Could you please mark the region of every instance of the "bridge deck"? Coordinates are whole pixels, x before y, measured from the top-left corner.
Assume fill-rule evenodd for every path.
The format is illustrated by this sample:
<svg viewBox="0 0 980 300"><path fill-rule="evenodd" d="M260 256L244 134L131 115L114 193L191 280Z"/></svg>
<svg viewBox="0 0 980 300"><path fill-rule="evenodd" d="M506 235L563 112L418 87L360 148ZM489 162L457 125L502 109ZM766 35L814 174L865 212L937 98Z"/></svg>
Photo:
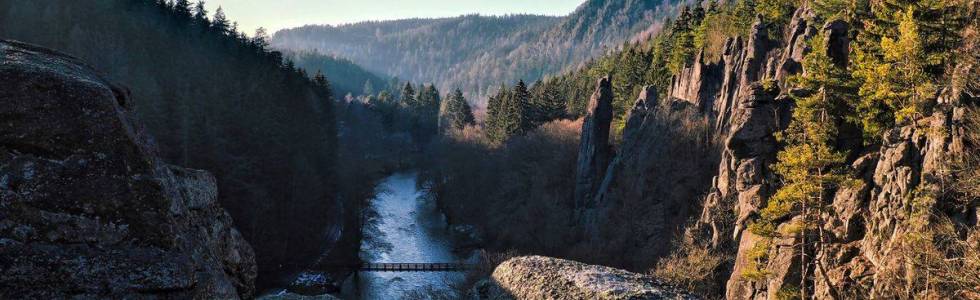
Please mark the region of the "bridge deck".
<svg viewBox="0 0 980 300"><path fill-rule="evenodd" d="M475 265L456 263L363 263L358 270L365 271L430 271L463 271L473 269Z"/></svg>
<svg viewBox="0 0 980 300"><path fill-rule="evenodd" d="M363 271L388 272L416 271L421 272L454 272L470 270L475 268L476 264L452 263L364 263L359 265L355 264L348 265L342 264L329 264L311 268L309 269L330 270L335 270L342 269Z"/></svg>

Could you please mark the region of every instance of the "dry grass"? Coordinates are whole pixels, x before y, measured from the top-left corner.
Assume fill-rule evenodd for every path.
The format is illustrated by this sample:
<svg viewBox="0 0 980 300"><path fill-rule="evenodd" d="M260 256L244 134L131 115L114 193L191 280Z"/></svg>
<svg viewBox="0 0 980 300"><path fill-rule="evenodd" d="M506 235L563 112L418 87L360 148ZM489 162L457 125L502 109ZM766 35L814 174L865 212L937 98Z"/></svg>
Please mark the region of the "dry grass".
<svg viewBox="0 0 980 300"><path fill-rule="evenodd" d="M713 251L704 245L699 245L691 239L685 238L683 242L675 248L669 256L661 259L651 273L656 277L672 285L694 293L705 298L721 298L723 289L722 270L723 266L727 260L725 255Z"/></svg>
<svg viewBox="0 0 980 300"><path fill-rule="evenodd" d="M953 185L954 190L962 195L960 200L961 204L968 205L980 198L980 155L980 151L976 151L980 146L980 113L975 109L971 109L967 111L964 122L964 134L965 146L967 153L963 154L956 164L956 169L955 174L957 178Z"/></svg>
<svg viewBox="0 0 980 300"><path fill-rule="evenodd" d="M945 218L941 219L920 232L910 233L902 236L893 254L892 259L879 268L876 283L876 297L881 298L912 299L980 299L980 229L972 228L964 233L964 228Z"/></svg>

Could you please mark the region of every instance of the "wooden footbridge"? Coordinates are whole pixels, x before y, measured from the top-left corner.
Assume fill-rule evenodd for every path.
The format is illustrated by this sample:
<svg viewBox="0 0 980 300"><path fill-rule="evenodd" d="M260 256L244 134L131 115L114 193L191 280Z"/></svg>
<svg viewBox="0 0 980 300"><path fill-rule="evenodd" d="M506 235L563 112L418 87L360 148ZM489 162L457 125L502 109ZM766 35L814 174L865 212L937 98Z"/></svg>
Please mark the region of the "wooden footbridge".
<svg viewBox="0 0 980 300"><path fill-rule="evenodd" d="M476 268L477 264L453 263L363 263L361 264L332 264L320 266L315 269L328 270L340 270L344 269L358 271L383 272L463 272Z"/></svg>

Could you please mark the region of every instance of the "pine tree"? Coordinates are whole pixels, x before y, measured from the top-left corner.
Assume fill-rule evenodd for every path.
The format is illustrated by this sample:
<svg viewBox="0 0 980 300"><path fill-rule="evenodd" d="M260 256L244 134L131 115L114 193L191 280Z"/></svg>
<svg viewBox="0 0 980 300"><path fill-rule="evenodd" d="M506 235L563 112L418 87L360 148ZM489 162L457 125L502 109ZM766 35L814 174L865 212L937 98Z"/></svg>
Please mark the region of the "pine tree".
<svg viewBox="0 0 980 300"><path fill-rule="evenodd" d="M264 27L260 27L256 29L254 36L253 35L252 39L253 44L260 49L267 49L269 46L269 37L267 31Z"/></svg>
<svg viewBox="0 0 980 300"><path fill-rule="evenodd" d="M520 80L511 93L510 101L508 101L507 109L509 118L512 119L517 128L512 131L508 131L512 134L523 134L533 129L534 126L529 117L529 108L531 99L531 95L524 81Z"/></svg>
<svg viewBox="0 0 980 300"><path fill-rule="evenodd" d="M436 113L438 113L438 109L440 105L441 99L439 92L433 84L427 86L423 86L423 88L420 92L420 96L418 100L420 107L423 113L428 115L435 116Z"/></svg>
<svg viewBox="0 0 980 300"><path fill-rule="evenodd" d="M938 89L936 85L936 80L927 70L936 59L932 50L925 47L921 36L919 23L915 19L914 8L910 8L902 14L897 36L883 36L876 47L859 47L856 52L857 64L853 75L863 81L860 91L862 102L859 108L862 112L865 131L872 139L878 138L884 130L896 123L906 122L926 113L927 105Z"/></svg>
<svg viewBox="0 0 980 300"><path fill-rule="evenodd" d="M532 94L529 116L534 127L539 126L544 123L559 119L564 118L566 113L566 103L561 96L557 86L552 84L545 84L540 81L533 85Z"/></svg>
<svg viewBox="0 0 980 300"><path fill-rule="evenodd" d="M501 85L496 95L489 98L488 105L487 119L485 126L485 133L489 141L499 144L504 142L515 132L520 128L518 118L515 117L512 92L504 86Z"/></svg>
<svg viewBox="0 0 980 300"><path fill-rule="evenodd" d="M466 127L466 126L475 124L475 119L471 109L462 93L458 88L454 93L448 96L442 114L445 117L441 118L446 122L445 127L460 130Z"/></svg>
<svg viewBox="0 0 980 300"><path fill-rule="evenodd" d="M210 24L208 18L208 13L205 7L205 1L201 0L196 3L194 8L193 15L194 23L202 29L206 29L210 27Z"/></svg>
<svg viewBox="0 0 980 300"><path fill-rule="evenodd" d="M735 19L735 27L737 27L736 31L743 37L748 37L753 24L756 19L756 4L755 0L737 0L732 13Z"/></svg>
<svg viewBox="0 0 980 300"><path fill-rule="evenodd" d="M937 77L943 75L944 66L948 64L953 52L960 42L960 32L968 21L970 8L967 1L933 0L879 0L869 2L869 10L871 15L868 19L866 29L862 34L866 36L859 40L866 49L875 49L879 46L879 42L887 38L897 39L903 29L901 24L910 18L915 23L923 49L927 51L926 65L930 74Z"/></svg>
<svg viewBox="0 0 980 300"><path fill-rule="evenodd" d="M438 120L439 122L440 95L434 85L422 85L411 102L406 102L407 108L410 115L410 123L412 135L418 146L422 146L428 143L429 139L438 133L439 127ZM411 92L411 85L406 85L405 93Z"/></svg>
<svg viewBox="0 0 980 300"><path fill-rule="evenodd" d="M185 20L192 18L192 5L189 0L176 0L173 5L173 10L178 17Z"/></svg>
<svg viewBox="0 0 980 300"><path fill-rule="evenodd" d="M668 62L671 73L676 75L692 61L695 53L694 45L694 32L695 26L700 26L700 21L695 19L688 6L683 6L677 18L671 27L670 38L672 41L670 57ZM698 25L694 25L695 21L697 21Z"/></svg>
<svg viewBox="0 0 980 300"><path fill-rule="evenodd" d="M229 35L229 34L237 32L237 24L233 27L229 25L229 21L224 13L223 8L219 6L216 11L213 19L212 26L212 30L222 34Z"/></svg>
<svg viewBox="0 0 980 300"><path fill-rule="evenodd" d="M415 91L413 87L409 81L403 86L400 97L400 102L403 107L412 107L416 105L415 95Z"/></svg>
<svg viewBox="0 0 980 300"><path fill-rule="evenodd" d="M791 78L790 83L798 90L806 91L807 95L792 95L797 101L789 127L776 136L786 147L777 154L778 161L772 168L781 178L783 185L768 201L757 222L752 225L753 232L764 237L773 237L781 235L797 235L800 239L799 245L802 264L800 290L806 292L811 273L813 247L823 246L824 236L813 237L816 227L820 225L820 218L829 199L824 199L827 192L848 184L850 180L846 172L846 153L839 146L841 128L856 120L854 113L855 85L843 66L834 65L825 51L813 51L804 58L803 64L805 72L801 75ZM827 49L822 34L812 38L812 49ZM792 219L796 221L783 232L776 232L776 224L785 219Z"/></svg>
<svg viewBox="0 0 980 300"><path fill-rule="evenodd" d="M323 72L319 69L313 77L313 86L319 90L319 94L322 98L326 100L325 102L329 104L328 108L332 108L334 99L333 89L330 83ZM327 105L324 106L327 107Z"/></svg>

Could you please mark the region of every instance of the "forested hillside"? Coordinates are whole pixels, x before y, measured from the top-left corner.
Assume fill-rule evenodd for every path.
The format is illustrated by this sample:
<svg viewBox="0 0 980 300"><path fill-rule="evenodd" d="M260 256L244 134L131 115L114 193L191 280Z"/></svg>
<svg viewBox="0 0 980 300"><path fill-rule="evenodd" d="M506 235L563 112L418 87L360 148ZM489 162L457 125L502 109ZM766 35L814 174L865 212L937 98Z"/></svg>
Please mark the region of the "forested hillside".
<svg viewBox="0 0 980 300"><path fill-rule="evenodd" d="M193 5L184 0L174 2L127 0L101 1L50 1L13 0L0 2L0 38L18 40L56 49L78 56L126 87L137 103L131 103L163 152L162 157L170 163L211 171L218 180L220 203L228 209L245 238L255 247L261 280L274 280L271 275L318 255L337 238L342 222L338 195L354 187L337 188L338 147L332 91L326 79L298 69L278 52L270 52L263 36L249 38L237 31L221 13L211 15L203 11L203 5ZM362 72L354 76L369 76Z"/></svg>
<svg viewBox="0 0 980 300"><path fill-rule="evenodd" d="M349 95L354 96L369 94L373 94L384 89L388 89L390 85L395 84L389 79L368 71L348 59L326 55L312 51L295 51L283 50L284 58L294 63L297 68L308 70L318 70L328 77L336 99L342 99Z"/></svg>
<svg viewBox="0 0 980 300"><path fill-rule="evenodd" d="M743 0L723 2L709 1L681 9L659 34L597 59L576 70L529 86L521 82L491 96L485 125L449 133L442 141L425 174L433 184L429 187L452 220L476 226L491 249L567 257L648 272L711 299L787 298L850 299L883 298L976 298L980 275L980 240L976 161L980 153L976 131L980 87L978 2L966 0L921 1ZM561 119L584 117L578 125Z"/></svg>
<svg viewBox="0 0 980 300"><path fill-rule="evenodd" d="M473 15L441 19L421 19L379 22L368 22L338 26L306 26L277 32L271 40L274 48L317 51L348 58L372 71L387 74L411 81L434 82L440 90L461 89L467 97L476 100L484 98L502 83L512 84L521 79L531 82L585 61L594 56L619 47L623 42L655 27L662 17L673 12L676 1L611 0L590 0L569 16L553 17L518 15L496 17Z"/></svg>

